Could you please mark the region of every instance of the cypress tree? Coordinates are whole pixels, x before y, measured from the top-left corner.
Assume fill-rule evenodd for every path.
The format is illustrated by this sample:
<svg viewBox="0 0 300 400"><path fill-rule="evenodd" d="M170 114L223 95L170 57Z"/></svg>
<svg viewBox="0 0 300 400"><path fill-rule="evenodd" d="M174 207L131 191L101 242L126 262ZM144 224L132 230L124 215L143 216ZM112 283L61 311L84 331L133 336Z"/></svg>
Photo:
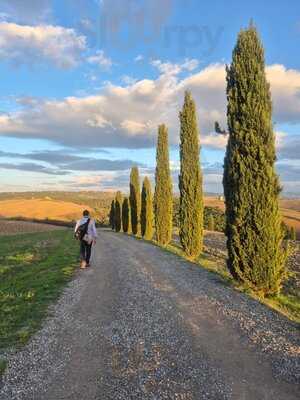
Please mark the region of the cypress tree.
<svg viewBox="0 0 300 400"><path fill-rule="evenodd" d="M291 227L290 232L290 239L294 241L297 239L296 231L295 227Z"/></svg>
<svg viewBox="0 0 300 400"><path fill-rule="evenodd" d="M139 176L139 172L137 167L133 167L131 170L130 179L130 194L129 201L130 199L131 219L132 233L135 235L140 234L140 220L141 202L140 185Z"/></svg>
<svg viewBox="0 0 300 400"><path fill-rule="evenodd" d="M156 156L155 190L154 200L155 220L156 239L159 244L165 246L172 240L172 224L173 210L172 187L172 183L170 173L169 157L168 138L168 128L164 125L160 125L158 129L157 151Z"/></svg>
<svg viewBox="0 0 300 400"><path fill-rule="evenodd" d="M122 195L120 191L119 190L116 194L115 205L115 228L116 232L120 232L122 227Z"/></svg>
<svg viewBox="0 0 300 400"><path fill-rule="evenodd" d="M128 200L128 226L127 233L130 234L132 233L132 229L131 216L131 211L129 199Z"/></svg>
<svg viewBox="0 0 300 400"><path fill-rule="evenodd" d="M208 226L208 230L210 231L214 231L215 229L215 223L214 219L213 214L211 214L209 215Z"/></svg>
<svg viewBox="0 0 300 400"><path fill-rule="evenodd" d="M180 200L180 240L184 251L188 257L193 259L198 257L203 247L203 217L204 209L203 200L202 177L200 166L200 158L199 135L195 103L192 98L191 93L187 91L185 97L183 108L180 117L181 128L180 133L180 174L179 178Z"/></svg>
<svg viewBox="0 0 300 400"><path fill-rule="evenodd" d="M147 240L151 240L153 236L153 204L151 186L149 179L145 177L143 182L141 198L141 233L143 237Z"/></svg>
<svg viewBox="0 0 300 400"><path fill-rule="evenodd" d="M115 202L114 199L111 203L111 207L109 217L109 223L111 227L112 230L115 230Z"/></svg>
<svg viewBox="0 0 300 400"><path fill-rule="evenodd" d="M226 209L226 229L228 253L228 267L233 277L239 280L263 296L277 294L280 289L282 281L286 275L285 268L286 250L282 248L283 233L278 201L281 188L274 167L276 157L272 121L272 108L270 90L265 73L264 50L255 27L251 24L249 28L240 32L233 53L232 63L227 69L227 96L228 104L227 111L229 135L224 164L224 176L223 180Z"/></svg>
<svg viewBox="0 0 300 400"><path fill-rule="evenodd" d="M123 231L126 233L130 233L129 230L129 224L130 214L129 210L130 210L129 206L129 202L128 198L125 198L123 202L122 209L122 219Z"/></svg>

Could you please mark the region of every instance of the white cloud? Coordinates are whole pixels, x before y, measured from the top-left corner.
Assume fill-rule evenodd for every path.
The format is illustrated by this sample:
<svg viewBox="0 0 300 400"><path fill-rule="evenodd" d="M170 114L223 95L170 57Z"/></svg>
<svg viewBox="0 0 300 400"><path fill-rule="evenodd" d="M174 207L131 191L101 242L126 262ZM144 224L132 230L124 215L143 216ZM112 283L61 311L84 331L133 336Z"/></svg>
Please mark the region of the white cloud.
<svg viewBox="0 0 300 400"><path fill-rule="evenodd" d="M132 85L136 83L137 81L138 80L134 78L127 75L123 75L125 76L121 76L123 77L121 78L123 83L127 85Z"/></svg>
<svg viewBox="0 0 300 400"><path fill-rule="evenodd" d="M144 56L143 55L139 55L135 57L134 60L136 62L140 62L144 60Z"/></svg>
<svg viewBox="0 0 300 400"><path fill-rule="evenodd" d="M154 146L156 142L157 126L161 123L165 123L169 126L170 144L178 144L179 126L178 113L182 105L185 90L190 89L196 101L198 112L201 144L207 147L219 149L225 148L227 138L212 133L214 129L214 121L218 120L226 129L226 118L225 69L223 64L213 64L183 79L174 71L179 69L170 64L162 66L162 62L156 62L162 73L155 79L144 79L136 82L130 81L124 86L108 83L98 95L82 97L69 97L59 101L32 101L21 111L7 115L0 115L0 135L46 139L68 146L89 147L118 147L137 148ZM270 80L274 103L274 119L279 122L300 120L300 103L297 107L300 72L288 70L281 66L269 66L267 72ZM293 154L299 153L299 142L295 136ZM279 145L286 138L278 135ZM286 106L287 102L294 105L291 109ZM281 151L288 152L286 145Z"/></svg>
<svg viewBox="0 0 300 400"><path fill-rule="evenodd" d="M142 133L144 132L146 128L146 124L136 121L128 120L126 120L121 123L121 127L125 129L130 134L136 135L137 134Z"/></svg>
<svg viewBox="0 0 300 400"><path fill-rule="evenodd" d="M65 28L58 26L47 25L31 26L5 22L0 22L0 61L8 61L16 65L26 64L30 65L46 63L50 62L60 68L71 68L77 65L81 58L82 54L86 49L86 40L84 36L78 36L74 30Z"/></svg>
<svg viewBox="0 0 300 400"><path fill-rule="evenodd" d="M202 137L201 140L201 145L204 146L215 149L224 149L226 146L228 137L218 134L210 134L212 135L207 135Z"/></svg>
<svg viewBox="0 0 300 400"><path fill-rule="evenodd" d="M192 71L193 71L198 68L199 64L199 61L195 59L186 59L182 65L181 66L183 70Z"/></svg>
<svg viewBox="0 0 300 400"><path fill-rule="evenodd" d="M179 64L175 64L170 62L162 62L161 60L157 59L151 61L151 65L158 69L160 73L170 75L177 75L183 71L187 71L191 72L197 68L199 64L198 60L194 59L185 59L184 63Z"/></svg>
<svg viewBox="0 0 300 400"><path fill-rule="evenodd" d="M109 57L105 56L104 51L101 50L96 53L96 54L91 56L87 58L87 61L91 64L95 64L103 69L108 70L112 67L113 63L111 59Z"/></svg>
<svg viewBox="0 0 300 400"><path fill-rule="evenodd" d="M95 117L87 120L87 125L91 127L97 128L101 128L105 127L108 123L108 121L100 115L96 115Z"/></svg>
<svg viewBox="0 0 300 400"><path fill-rule="evenodd" d="M273 65L268 67L267 68L267 77L271 85L272 95L275 114L274 118L275 122L300 123L300 71L286 68L282 65Z"/></svg>

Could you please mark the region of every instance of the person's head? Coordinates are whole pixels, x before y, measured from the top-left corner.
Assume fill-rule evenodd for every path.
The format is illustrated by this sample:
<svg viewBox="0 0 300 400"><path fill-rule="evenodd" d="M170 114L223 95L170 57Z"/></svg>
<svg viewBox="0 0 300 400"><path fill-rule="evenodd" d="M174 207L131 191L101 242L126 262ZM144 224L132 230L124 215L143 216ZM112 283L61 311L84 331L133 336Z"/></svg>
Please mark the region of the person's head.
<svg viewBox="0 0 300 400"><path fill-rule="evenodd" d="M90 214L88 210L84 210L83 212L83 216L85 217L89 217Z"/></svg>

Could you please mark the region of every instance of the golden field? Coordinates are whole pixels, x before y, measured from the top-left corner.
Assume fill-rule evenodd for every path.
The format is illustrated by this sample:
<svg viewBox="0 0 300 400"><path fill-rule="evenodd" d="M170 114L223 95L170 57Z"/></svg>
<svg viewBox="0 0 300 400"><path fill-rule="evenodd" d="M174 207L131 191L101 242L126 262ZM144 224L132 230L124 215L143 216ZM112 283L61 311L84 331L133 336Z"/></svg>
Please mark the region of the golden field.
<svg viewBox="0 0 300 400"><path fill-rule="evenodd" d="M0 217L9 218L13 218L20 217L28 219L33 219L42 220L46 219L64 221L70 221L78 219L81 216L84 209L92 210L89 206L76 204L71 202L48 199L13 199L11 200L4 200L0 201Z"/></svg>
<svg viewBox="0 0 300 400"><path fill-rule="evenodd" d="M67 192L32 193L23 194L6 194L0 198L0 217L9 218L15 218L17 217L36 220L46 220L44 219L63 221L70 221L78 219L81 216L84 209L90 210L97 220L107 222L108 215L111 201L114 197L114 193L96 192L69 193ZM280 206L284 221L287 226L296 228L298 238L300 238L300 199L281 199ZM224 212L224 202L221 197L213 196L207 196L204 200L205 206L218 208Z"/></svg>

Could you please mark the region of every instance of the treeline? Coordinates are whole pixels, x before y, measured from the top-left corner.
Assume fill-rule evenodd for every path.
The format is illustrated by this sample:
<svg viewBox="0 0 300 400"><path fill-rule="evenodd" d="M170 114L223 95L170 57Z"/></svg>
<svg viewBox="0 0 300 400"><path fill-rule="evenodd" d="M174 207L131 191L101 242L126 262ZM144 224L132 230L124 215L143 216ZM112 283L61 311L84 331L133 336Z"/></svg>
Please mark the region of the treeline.
<svg viewBox="0 0 300 400"><path fill-rule="evenodd" d="M228 141L225 158L223 182L226 208L224 220L210 209L205 210L203 203L203 180L201 171L199 133L195 103L190 92L186 91L182 110L179 114L180 130L180 163L179 186L180 194L176 216L179 228L179 235L182 248L189 259L196 259L203 250L203 231L205 226L211 229L221 226L227 237L228 260L226 265L235 279L262 296L276 295L280 290L283 282L287 275L286 266L287 249L283 245L284 231L279 210L279 196L281 189L278 176L275 171L275 139L272 122L272 108L269 84L266 80L264 50L255 26L251 25L247 29L240 32L232 56L232 63L226 68L227 80L227 132L216 123L217 132L228 135ZM152 197L149 179L144 179L141 194L138 169L132 168L130 179L130 195L123 207L123 198L119 192L111 207L111 226L119 232L122 227L122 222L131 220L131 230L134 235L141 235L150 240L154 233L156 241L161 245L165 246L171 241L173 224L172 185L169 162L168 131L166 125L160 125L158 132L154 197ZM129 233L128 223L123 224L123 230Z"/></svg>

